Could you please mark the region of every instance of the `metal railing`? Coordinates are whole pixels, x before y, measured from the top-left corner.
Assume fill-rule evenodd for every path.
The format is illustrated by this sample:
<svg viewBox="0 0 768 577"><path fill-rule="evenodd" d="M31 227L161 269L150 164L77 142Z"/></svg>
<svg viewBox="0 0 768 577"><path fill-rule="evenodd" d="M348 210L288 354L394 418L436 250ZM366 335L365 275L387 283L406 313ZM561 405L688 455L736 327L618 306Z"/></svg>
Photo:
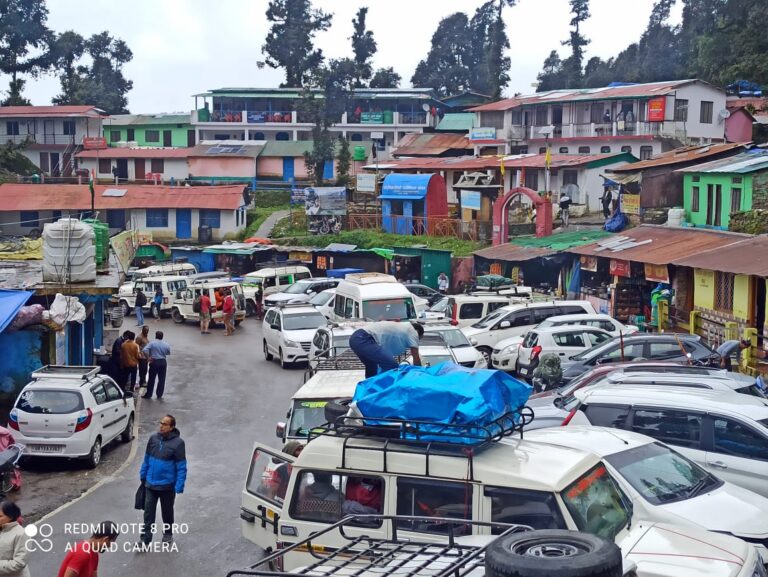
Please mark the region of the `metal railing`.
<svg viewBox="0 0 768 577"><path fill-rule="evenodd" d="M39 134L32 133L28 134L8 135L0 135L0 146L8 143L21 144L26 142L38 144L57 145L67 145L76 144L75 135L65 134Z"/></svg>
<svg viewBox="0 0 768 577"><path fill-rule="evenodd" d="M350 214L347 218L347 230L382 230L398 234L418 236L448 237L461 238L469 240L487 240L491 233L491 223L483 221L470 221L441 217L418 217L403 215L385 215L379 214Z"/></svg>

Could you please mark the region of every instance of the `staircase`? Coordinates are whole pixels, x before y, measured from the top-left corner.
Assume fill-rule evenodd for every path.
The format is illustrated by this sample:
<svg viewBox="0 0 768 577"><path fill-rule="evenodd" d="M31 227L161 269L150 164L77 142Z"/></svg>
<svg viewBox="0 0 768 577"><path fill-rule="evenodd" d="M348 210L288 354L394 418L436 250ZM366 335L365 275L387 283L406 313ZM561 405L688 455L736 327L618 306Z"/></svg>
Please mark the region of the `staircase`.
<svg viewBox="0 0 768 577"><path fill-rule="evenodd" d="M52 167L51 174L53 176L59 176L68 177L72 176L76 167L75 155L83 148L75 142L74 136L61 155L58 164Z"/></svg>

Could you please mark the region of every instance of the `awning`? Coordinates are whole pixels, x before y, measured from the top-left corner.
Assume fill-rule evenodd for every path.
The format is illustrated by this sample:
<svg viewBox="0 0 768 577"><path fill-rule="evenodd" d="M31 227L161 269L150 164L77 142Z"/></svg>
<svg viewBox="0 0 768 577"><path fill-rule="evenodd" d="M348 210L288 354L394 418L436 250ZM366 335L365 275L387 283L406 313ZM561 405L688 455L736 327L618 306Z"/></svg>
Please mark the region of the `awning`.
<svg viewBox="0 0 768 577"><path fill-rule="evenodd" d="M432 174L390 174L384 180L382 187L382 193L378 199L399 200L421 200L425 198L429 182L434 175Z"/></svg>
<svg viewBox="0 0 768 577"><path fill-rule="evenodd" d="M1 334L16 316L21 308L26 303L33 293L32 291L8 290L0 290L0 332Z"/></svg>

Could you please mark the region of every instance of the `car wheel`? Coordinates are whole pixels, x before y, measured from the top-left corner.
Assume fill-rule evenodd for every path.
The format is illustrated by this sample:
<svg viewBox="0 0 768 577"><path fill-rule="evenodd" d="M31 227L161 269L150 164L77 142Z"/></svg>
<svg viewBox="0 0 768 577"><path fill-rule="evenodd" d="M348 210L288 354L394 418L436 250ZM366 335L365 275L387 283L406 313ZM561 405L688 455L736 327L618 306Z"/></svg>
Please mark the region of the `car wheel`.
<svg viewBox="0 0 768 577"><path fill-rule="evenodd" d="M173 321L178 324L183 324L185 321L184 317L181 314L178 308L174 307L171 314Z"/></svg>
<svg viewBox="0 0 768 577"><path fill-rule="evenodd" d="M255 315L257 310L255 304L251 301L247 301L245 306L246 314L247 318Z"/></svg>
<svg viewBox="0 0 768 577"><path fill-rule="evenodd" d="M264 340L263 343L263 350L265 358L268 362L273 360L273 356L270 352L269 354L268 346L266 340Z"/></svg>
<svg viewBox="0 0 768 577"><path fill-rule="evenodd" d="M131 309L126 301L121 301L120 304L122 310L123 316L123 317L127 317L130 316L131 310Z"/></svg>
<svg viewBox="0 0 768 577"><path fill-rule="evenodd" d="M491 365L491 361L492 349L488 347L477 347L477 350L481 352L481 353L484 357L486 361L487 366L490 367Z"/></svg>
<svg viewBox="0 0 768 577"><path fill-rule="evenodd" d="M615 543L590 534L564 530L535 530L508 535L495 540L488 546L485 556L485 573L487 577L548 577L555 574L559 577L622 577L622 551Z"/></svg>
<svg viewBox="0 0 768 577"><path fill-rule="evenodd" d="M279 360L281 368L285 369L289 367L291 363L286 362L283 357L283 352L281 348L279 350Z"/></svg>
<svg viewBox="0 0 768 577"><path fill-rule="evenodd" d="M134 416L132 412L128 420L126 427L121 434L121 441L125 443L129 443L133 438Z"/></svg>
<svg viewBox="0 0 768 577"><path fill-rule="evenodd" d="M86 459L87 465L89 469L95 469L99 465L101 458L102 448L101 437L97 438L92 447L91 450Z"/></svg>

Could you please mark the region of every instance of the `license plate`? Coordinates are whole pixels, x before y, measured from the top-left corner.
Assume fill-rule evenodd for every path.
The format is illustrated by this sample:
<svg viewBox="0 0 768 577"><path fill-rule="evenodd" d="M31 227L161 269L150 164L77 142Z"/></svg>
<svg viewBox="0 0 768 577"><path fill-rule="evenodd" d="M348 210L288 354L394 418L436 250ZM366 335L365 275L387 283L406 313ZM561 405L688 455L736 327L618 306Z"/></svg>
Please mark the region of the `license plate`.
<svg viewBox="0 0 768 577"><path fill-rule="evenodd" d="M527 374L529 372L528 369L521 367L519 371L522 374Z"/></svg>
<svg viewBox="0 0 768 577"><path fill-rule="evenodd" d="M64 445L28 445L28 449L32 452L45 453L60 453L64 451Z"/></svg>

